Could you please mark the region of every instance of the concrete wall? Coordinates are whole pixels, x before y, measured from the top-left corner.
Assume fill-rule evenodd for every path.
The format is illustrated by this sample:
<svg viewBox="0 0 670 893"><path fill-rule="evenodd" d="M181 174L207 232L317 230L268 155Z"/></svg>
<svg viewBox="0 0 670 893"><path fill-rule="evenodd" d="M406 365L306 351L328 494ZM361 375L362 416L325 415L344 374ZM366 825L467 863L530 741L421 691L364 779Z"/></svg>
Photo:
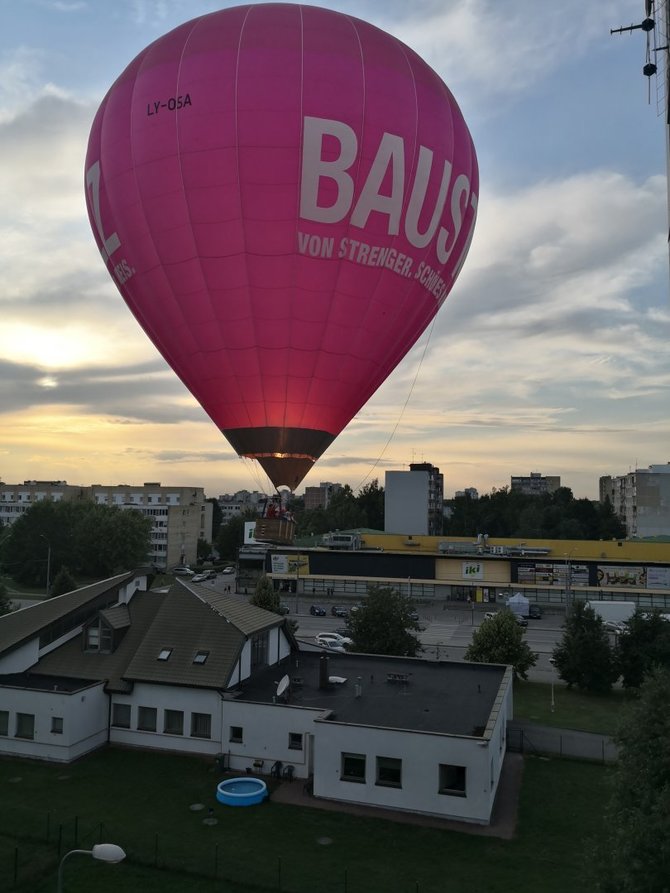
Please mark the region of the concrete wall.
<svg viewBox="0 0 670 893"><path fill-rule="evenodd" d="M425 471L413 471L409 472L387 471L385 477L385 532L412 535L426 535L428 531L429 515L429 474Z"/></svg>
<svg viewBox="0 0 670 893"><path fill-rule="evenodd" d="M222 699L217 691L137 683L130 695L115 694L112 698L112 704L129 704L131 708L130 729L110 726L110 742L140 747L180 751L186 753L215 754L221 752ZM211 718L211 738L191 737L191 713L209 714ZM183 735L171 734L163 732L165 710L183 711ZM156 733L137 729L139 706L157 709Z"/></svg>
<svg viewBox="0 0 670 893"><path fill-rule="evenodd" d="M9 711L9 735L0 737L0 753L9 756L20 756L60 762L69 762L104 744L107 739L108 701L101 683L92 687L75 692L51 691L47 692L3 687L0 691L0 709ZM34 737L30 739L15 737L17 713L34 715ZM62 717L63 732L57 733L52 731L52 717Z"/></svg>
<svg viewBox="0 0 670 893"><path fill-rule="evenodd" d="M309 757L310 749L308 736L314 732L314 720L324 712L320 709L312 709L280 704L256 704L231 700L224 702L224 722L222 751L228 755L230 768L236 771L244 771L248 768L254 769L254 762L263 761L262 773L268 774L276 760L294 767L295 777L306 778L310 773ZM302 734L302 750L290 749L289 744L289 732ZM234 726L243 729L243 742L230 741L230 729Z"/></svg>
<svg viewBox="0 0 670 893"><path fill-rule="evenodd" d="M451 737L442 735L369 728L328 722L315 722L315 752L314 795L327 798L393 809L404 810L484 824L489 823L503 754L498 754L498 746L480 739ZM466 767L466 797L439 793L439 764L451 764ZM402 759L402 788L388 787L376 783L376 756ZM366 755L366 776L364 782L345 781L341 779L342 755L346 752Z"/></svg>

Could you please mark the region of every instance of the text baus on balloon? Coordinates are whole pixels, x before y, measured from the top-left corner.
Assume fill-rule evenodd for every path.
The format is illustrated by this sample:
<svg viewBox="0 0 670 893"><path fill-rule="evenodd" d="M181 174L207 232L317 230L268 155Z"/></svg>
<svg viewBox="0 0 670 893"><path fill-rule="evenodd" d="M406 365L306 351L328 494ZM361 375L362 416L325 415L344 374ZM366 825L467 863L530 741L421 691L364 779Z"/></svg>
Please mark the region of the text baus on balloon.
<svg viewBox="0 0 670 893"><path fill-rule="evenodd" d="M477 197L471 190L469 178L463 172L452 180L453 164L447 159L443 159L440 186L429 223L422 233L419 228L419 219L424 208L434 153L430 148L420 145L416 169L404 215L406 185L405 180L405 146L403 136L384 132L364 185L356 196L354 179L348 172L358 162L358 141L355 131L344 122L306 116L303 125L303 145L300 202L300 218L322 223L338 223L350 214L349 225L365 228L370 214L376 212L388 217L387 235L399 235L402 224L404 234L410 244L419 249L425 248L434 238L438 262L446 265L460 232L469 202L476 215ZM320 186L324 179L332 182L336 197L327 205L319 202ZM340 147L335 158L324 159L324 140L327 136L333 138ZM382 192L381 185L390 170L391 193ZM448 226L443 226L445 205L449 221Z"/></svg>

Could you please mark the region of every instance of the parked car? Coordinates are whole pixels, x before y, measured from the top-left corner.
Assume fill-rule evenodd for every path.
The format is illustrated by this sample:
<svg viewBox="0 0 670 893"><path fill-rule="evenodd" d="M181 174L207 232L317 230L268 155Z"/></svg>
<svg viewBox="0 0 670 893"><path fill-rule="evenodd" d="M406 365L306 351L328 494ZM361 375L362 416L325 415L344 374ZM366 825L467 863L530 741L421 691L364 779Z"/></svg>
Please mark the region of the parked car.
<svg viewBox="0 0 670 893"><path fill-rule="evenodd" d="M207 578L210 579L215 579L218 575L216 570L212 569L211 569L206 572L207 574Z"/></svg>
<svg viewBox="0 0 670 893"><path fill-rule="evenodd" d="M542 607L537 604L529 604L529 619L540 619L542 616Z"/></svg>
<svg viewBox="0 0 670 893"><path fill-rule="evenodd" d="M346 647L333 640L328 640L316 643L323 648L333 652L342 653L346 653Z"/></svg>
<svg viewBox="0 0 670 893"><path fill-rule="evenodd" d="M351 631L347 628L345 627L341 627L343 628L337 628L333 631L337 634L345 638L350 638L351 634Z"/></svg>
<svg viewBox="0 0 670 893"><path fill-rule="evenodd" d="M348 645L352 644L352 640L349 636L344 636L334 632L326 632L315 635L315 640L317 644L328 647L334 644L343 648Z"/></svg>
<svg viewBox="0 0 670 893"><path fill-rule="evenodd" d="M209 572L196 573L191 579L191 582L198 583L206 581L210 579Z"/></svg>
<svg viewBox="0 0 670 893"><path fill-rule="evenodd" d="M331 609L331 614L336 617L345 618L349 616L349 612L348 609L342 606L337 606L333 605Z"/></svg>
<svg viewBox="0 0 670 893"><path fill-rule="evenodd" d="M312 616L326 616L326 609L319 605L311 605L309 611Z"/></svg>
<svg viewBox="0 0 670 893"><path fill-rule="evenodd" d="M497 612L493 611L489 611L484 614L484 620L486 620L493 619L496 615Z"/></svg>
<svg viewBox="0 0 670 893"><path fill-rule="evenodd" d="M223 568L222 573L227 574L234 574L235 572L235 567L233 566L227 566Z"/></svg>
<svg viewBox="0 0 670 893"><path fill-rule="evenodd" d="M176 575L183 576L191 576L195 574L195 573L189 566L180 565L173 568L172 573Z"/></svg>
<svg viewBox="0 0 670 893"><path fill-rule="evenodd" d="M290 609L288 605L285 603L280 603L279 610L281 614L285 615L290 613Z"/></svg>
<svg viewBox="0 0 670 893"><path fill-rule="evenodd" d="M519 614L514 614L517 624L521 626L522 627L527 627L528 625L528 619Z"/></svg>

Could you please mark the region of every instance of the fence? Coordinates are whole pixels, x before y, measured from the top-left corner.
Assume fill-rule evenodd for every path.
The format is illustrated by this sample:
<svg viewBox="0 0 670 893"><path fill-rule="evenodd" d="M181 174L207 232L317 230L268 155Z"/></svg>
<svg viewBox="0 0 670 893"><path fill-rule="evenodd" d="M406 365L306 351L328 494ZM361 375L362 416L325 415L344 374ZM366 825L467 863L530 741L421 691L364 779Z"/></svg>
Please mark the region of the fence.
<svg viewBox="0 0 670 893"><path fill-rule="evenodd" d="M604 763L615 763L618 757L617 747L611 739L603 735L539 726L521 726L509 723L507 730L507 746L509 751L525 754L544 754L562 757L589 760Z"/></svg>

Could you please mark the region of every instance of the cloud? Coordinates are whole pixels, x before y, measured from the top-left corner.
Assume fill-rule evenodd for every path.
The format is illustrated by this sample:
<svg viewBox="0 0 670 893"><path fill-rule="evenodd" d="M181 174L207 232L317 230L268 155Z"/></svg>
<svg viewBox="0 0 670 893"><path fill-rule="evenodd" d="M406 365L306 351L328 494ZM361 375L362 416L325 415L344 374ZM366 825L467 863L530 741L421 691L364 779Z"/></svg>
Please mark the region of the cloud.
<svg viewBox="0 0 670 893"><path fill-rule="evenodd" d="M526 93L536 88L538 81L547 79L568 57L574 62L575 56L584 55L593 42L600 42L605 37L603 7L584 3L580 0L564 0L560 3L537 3L530 7L527 2L519 0L450 0L450 2L423 2L417 10L414 4L405 4L403 14L397 4L389 13L381 13L386 21L380 23L411 47L440 73L456 94L469 104L475 93L486 104L493 106L502 96ZM624 0L613 0L608 4L607 13L613 25L622 16L629 17L630 4Z"/></svg>

